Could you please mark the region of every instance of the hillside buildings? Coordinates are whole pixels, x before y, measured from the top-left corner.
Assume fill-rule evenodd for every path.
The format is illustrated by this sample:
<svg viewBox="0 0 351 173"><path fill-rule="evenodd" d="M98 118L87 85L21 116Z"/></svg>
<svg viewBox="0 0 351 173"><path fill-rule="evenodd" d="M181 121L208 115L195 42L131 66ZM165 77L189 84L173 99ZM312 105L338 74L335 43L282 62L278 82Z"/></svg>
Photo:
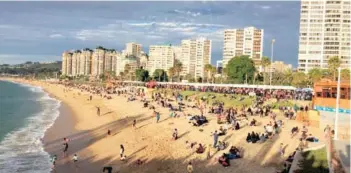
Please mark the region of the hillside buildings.
<svg viewBox="0 0 351 173"><path fill-rule="evenodd" d="M274 73L276 72L280 72L282 73L293 69L291 64L286 64L282 61L274 61L274 62L270 64L270 65L266 67L265 72L270 72Z"/></svg>
<svg viewBox="0 0 351 173"><path fill-rule="evenodd" d="M325 0L321 1L309 0L301 0L300 30L298 64L298 71L307 73L311 68L328 68L328 58L335 56L339 57L342 63L341 67L345 68L345 67L349 68L351 65L351 24L350 22L351 18L351 1L347 0Z"/></svg>

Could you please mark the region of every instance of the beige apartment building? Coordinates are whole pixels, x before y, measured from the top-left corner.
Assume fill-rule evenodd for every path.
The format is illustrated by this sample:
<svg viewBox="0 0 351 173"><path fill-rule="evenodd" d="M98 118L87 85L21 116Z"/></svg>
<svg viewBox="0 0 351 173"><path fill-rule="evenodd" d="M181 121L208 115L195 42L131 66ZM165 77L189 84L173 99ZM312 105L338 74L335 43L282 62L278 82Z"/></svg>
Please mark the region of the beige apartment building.
<svg viewBox="0 0 351 173"><path fill-rule="evenodd" d="M321 68L325 69L328 68L328 59L335 56L339 57L342 63L340 67L350 68L351 64L351 29L350 24L351 16L351 0L301 0L300 30L298 64L298 71L307 73L310 69L317 68Z"/></svg>
<svg viewBox="0 0 351 173"><path fill-rule="evenodd" d="M254 27L247 27L243 29L228 29L224 31L224 35L223 58L223 65L224 69L225 67L232 58L236 56L247 55L251 57L255 63L258 67L261 60L263 51L263 44L264 30L262 29L258 29Z"/></svg>
<svg viewBox="0 0 351 173"><path fill-rule="evenodd" d="M170 45L150 45L149 50L149 59L147 63L147 70L148 70L150 75L154 75L153 74L156 69L162 69L166 71L174 65L174 60L175 56L173 47Z"/></svg>
<svg viewBox="0 0 351 173"><path fill-rule="evenodd" d="M104 65L104 71L115 72L116 70L117 56L117 52L113 50L111 51L109 50L105 52Z"/></svg>
<svg viewBox="0 0 351 173"><path fill-rule="evenodd" d="M82 53L78 50L77 50L73 52L72 59L72 74L70 75L74 76L77 76L79 71L79 63L80 53Z"/></svg>
<svg viewBox="0 0 351 173"><path fill-rule="evenodd" d="M79 70L78 75L90 75L91 73L91 67L92 55L92 51L90 50L84 49L86 50L82 50L80 54L79 63Z"/></svg>
<svg viewBox="0 0 351 173"><path fill-rule="evenodd" d="M72 75L72 53L71 53L67 51L65 51L62 56L62 75L68 75L68 76Z"/></svg>
<svg viewBox="0 0 351 173"><path fill-rule="evenodd" d="M290 64L286 64L282 61L273 61L275 62L271 63L271 65L266 67L265 71L268 72L273 72L271 73L277 72L281 72L281 73L285 72L289 70L292 70L292 65Z"/></svg>
<svg viewBox="0 0 351 173"><path fill-rule="evenodd" d="M195 78L201 77L202 79L205 75L204 70L205 65L211 63L211 40L209 40L205 38L200 38L196 39L182 40L181 45L181 57L180 59L183 65L183 69L182 70L181 75L185 76L185 75L189 74Z"/></svg>
<svg viewBox="0 0 351 173"><path fill-rule="evenodd" d="M141 56L142 46L141 44L136 44L138 43L130 42L132 43L127 43L126 46L125 53L128 55L132 55L137 57Z"/></svg>
<svg viewBox="0 0 351 173"><path fill-rule="evenodd" d="M92 56L92 67L91 72L92 70L92 76L98 77L101 74L103 74L104 70L105 51L106 50L100 49L95 49Z"/></svg>

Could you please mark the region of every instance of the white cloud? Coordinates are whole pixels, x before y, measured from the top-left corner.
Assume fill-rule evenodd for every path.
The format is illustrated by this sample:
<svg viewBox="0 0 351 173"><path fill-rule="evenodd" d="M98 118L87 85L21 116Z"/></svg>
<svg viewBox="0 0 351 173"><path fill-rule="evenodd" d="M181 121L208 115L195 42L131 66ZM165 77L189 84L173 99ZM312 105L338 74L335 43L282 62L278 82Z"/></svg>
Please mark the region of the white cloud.
<svg viewBox="0 0 351 173"><path fill-rule="evenodd" d="M195 12L189 11L177 10L177 9L173 11L179 14L182 14L191 16L196 17L201 15L201 13L199 12Z"/></svg>
<svg viewBox="0 0 351 173"><path fill-rule="evenodd" d="M270 9L272 7L270 6L264 5L266 6L260 6L261 9Z"/></svg>
<svg viewBox="0 0 351 173"><path fill-rule="evenodd" d="M61 34L52 34L48 36L51 38L61 38L65 37Z"/></svg>

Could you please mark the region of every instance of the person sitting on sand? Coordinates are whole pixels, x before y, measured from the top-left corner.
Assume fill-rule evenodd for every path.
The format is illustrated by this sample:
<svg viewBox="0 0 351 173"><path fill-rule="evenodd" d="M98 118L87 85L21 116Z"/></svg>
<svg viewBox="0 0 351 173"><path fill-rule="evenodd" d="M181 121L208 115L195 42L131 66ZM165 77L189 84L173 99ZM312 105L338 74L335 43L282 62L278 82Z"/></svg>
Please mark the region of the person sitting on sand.
<svg viewBox="0 0 351 173"><path fill-rule="evenodd" d="M261 143L265 142L267 138L266 138L264 134L262 133L260 137L260 143Z"/></svg>
<svg viewBox="0 0 351 173"><path fill-rule="evenodd" d="M177 140L178 138L178 133L177 129L174 129L172 136L173 140Z"/></svg>
<svg viewBox="0 0 351 173"><path fill-rule="evenodd" d="M319 139L313 136L311 135L313 134L309 134L309 135L306 139L306 141L311 142L319 142Z"/></svg>
<svg viewBox="0 0 351 173"><path fill-rule="evenodd" d="M189 173L193 173L193 167L191 162L189 162L187 168L187 172Z"/></svg>
<svg viewBox="0 0 351 173"><path fill-rule="evenodd" d="M234 146L232 146L229 151L229 153L235 156L234 158L240 158L241 157L239 149Z"/></svg>
<svg viewBox="0 0 351 173"><path fill-rule="evenodd" d="M256 143L259 139L259 136L255 136L257 135L252 131L251 136L251 141L252 143Z"/></svg>
<svg viewBox="0 0 351 173"><path fill-rule="evenodd" d="M226 143L224 142L219 141L217 147L217 149L218 151L223 150L226 148Z"/></svg>
<svg viewBox="0 0 351 173"><path fill-rule="evenodd" d="M113 168L111 167L113 166L106 166L104 167L103 168L103 172L107 171L107 173L112 173Z"/></svg>
<svg viewBox="0 0 351 173"><path fill-rule="evenodd" d="M235 130L239 130L240 128L239 122L236 122Z"/></svg>
<svg viewBox="0 0 351 173"><path fill-rule="evenodd" d="M250 122L250 126L256 126L256 120L254 119Z"/></svg>
<svg viewBox="0 0 351 173"><path fill-rule="evenodd" d="M205 150L202 144L200 142L199 145L197 149L196 148L196 153L200 154L204 153Z"/></svg>
<svg viewBox="0 0 351 173"><path fill-rule="evenodd" d="M221 126L220 125L218 136L222 136L226 134L226 130Z"/></svg>
<svg viewBox="0 0 351 173"><path fill-rule="evenodd" d="M297 125L295 128L294 126L291 130L291 137L295 136L298 132L299 130Z"/></svg>
<svg viewBox="0 0 351 173"><path fill-rule="evenodd" d="M226 167L230 166L230 164L229 160L226 156L224 152L223 154L220 158L219 156L218 162L224 167Z"/></svg>
<svg viewBox="0 0 351 173"><path fill-rule="evenodd" d="M142 160L138 159L137 158L136 165L142 165L144 162Z"/></svg>
<svg viewBox="0 0 351 173"><path fill-rule="evenodd" d="M252 142L252 138L250 133L248 133L246 140L248 143Z"/></svg>

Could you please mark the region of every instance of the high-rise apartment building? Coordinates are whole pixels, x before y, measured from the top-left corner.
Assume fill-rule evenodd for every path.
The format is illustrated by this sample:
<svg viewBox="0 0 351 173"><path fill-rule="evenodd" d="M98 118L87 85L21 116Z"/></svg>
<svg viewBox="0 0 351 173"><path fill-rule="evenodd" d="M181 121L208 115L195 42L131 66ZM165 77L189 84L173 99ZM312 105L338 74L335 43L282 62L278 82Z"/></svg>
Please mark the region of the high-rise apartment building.
<svg viewBox="0 0 351 173"><path fill-rule="evenodd" d="M166 71L168 71L169 68L173 67L174 63L175 53L174 55L174 50L171 45L150 45L149 50L149 58L147 64L147 69L151 75L152 75L155 70L158 69L162 69Z"/></svg>
<svg viewBox="0 0 351 173"><path fill-rule="evenodd" d="M260 62L262 57L263 47L263 39L264 33L263 29L258 29L254 27L247 27L243 29L228 29L224 31L224 36L223 59L223 67L225 67L232 58L236 56L247 55L255 62L256 66L258 66Z"/></svg>
<svg viewBox="0 0 351 173"><path fill-rule="evenodd" d="M351 0L302 0L301 3L300 28L299 50L298 61L298 70L306 73L313 68L328 68L328 59L335 56L339 57L342 62L341 67L351 67L351 44L351 29L350 25L351 15Z"/></svg>
<svg viewBox="0 0 351 173"><path fill-rule="evenodd" d="M67 51L65 51L62 56L62 75L70 75L68 76L72 75L72 53L71 53Z"/></svg>
<svg viewBox="0 0 351 173"><path fill-rule="evenodd" d="M138 57L141 55L142 47L142 45L140 44L136 44L138 43L130 42L132 43L127 43L126 46L125 53L128 55L132 55Z"/></svg>
<svg viewBox="0 0 351 173"><path fill-rule="evenodd" d="M182 40L181 45L181 56L180 58L183 65L183 69L182 70L181 75L185 75L189 74L195 78L201 77L202 79L204 76L204 68L206 64L210 64L211 62L211 41L205 38L200 38L196 39Z"/></svg>
<svg viewBox="0 0 351 173"><path fill-rule="evenodd" d="M105 52L104 67L104 71L115 72L116 70L117 56L117 52L114 50L109 50Z"/></svg>
<svg viewBox="0 0 351 173"><path fill-rule="evenodd" d="M104 70L105 51L104 49L95 49L92 56L92 67L91 72L92 70L92 75L97 77L98 76L101 74L103 74Z"/></svg>
<svg viewBox="0 0 351 173"><path fill-rule="evenodd" d="M88 49L85 49L81 51L79 61L79 70L78 75L90 75L91 73L91 68L92 54L92 50Z"/></svg>
<svg viewBox="0 0 351 173"><path fill-rule="evenodd" d="M73 52L72 59L72 74L70 75L74 76L78 75L79 69L79 63L80 53L82 53L78 50L77 50Z"/></svg>

